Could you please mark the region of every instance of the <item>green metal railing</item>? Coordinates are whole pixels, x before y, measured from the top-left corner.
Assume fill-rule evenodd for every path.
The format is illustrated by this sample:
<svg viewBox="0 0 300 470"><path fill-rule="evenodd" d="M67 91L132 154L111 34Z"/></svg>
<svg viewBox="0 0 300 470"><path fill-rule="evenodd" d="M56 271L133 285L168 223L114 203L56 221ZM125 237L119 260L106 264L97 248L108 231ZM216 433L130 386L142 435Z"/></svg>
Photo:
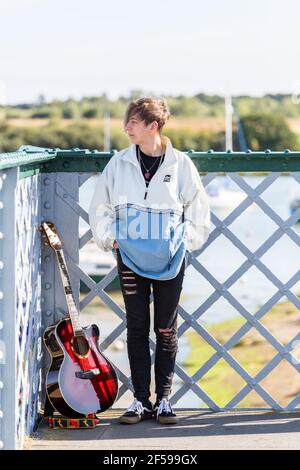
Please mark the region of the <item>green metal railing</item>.
<svg viewBox="0 0 300 470"><path fill-rule="evenodd" d="M27 146L22 146L19 151L10 153L0 154L0 171L9 168L16 167L20 167L20 178L39 173L68 172L94 172L103 171L108 161L117 151L103 152L97 150L79 149L75 148L71 150L51 149L45 149L37 147ZM205 152L201 152L190 150L186 152L190 157L200 173L215 172L247 172L300 171L300 152L291 151L287 149L281 152L268 150L256 152L249 151L245 152L235 152L231 151L223 152L216 152L212 150Z"/></svg>

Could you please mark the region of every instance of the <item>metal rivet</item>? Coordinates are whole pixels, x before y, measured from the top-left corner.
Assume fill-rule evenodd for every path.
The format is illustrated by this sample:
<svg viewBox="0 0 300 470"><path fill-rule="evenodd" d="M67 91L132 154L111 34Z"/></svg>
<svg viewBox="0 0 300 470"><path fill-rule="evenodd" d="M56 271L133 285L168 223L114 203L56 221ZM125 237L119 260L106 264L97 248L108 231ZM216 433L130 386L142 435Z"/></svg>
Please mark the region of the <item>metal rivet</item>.
<svg viewBox="0 0 300 470"><path fill-rule="evenodd" d="M70 163L68 162L64 162L63 165L64 168L66 168L70 167Z"/></svg>
<svg viewBox="0 0 300 470"><path fill-rule="evenodd" d="M66 194L65 192L63 195L64 198L67 198L68 196L67 192Z"/></svg>
<svg viewBox="0 0 300 470"><path fill-rule="evenodd" d="M46 288L44 289L48 289L47 290L51 288L51 283L45 283L44 287Z"/></svg>
<svg viewBox="0 0 300 470"><path fill-rule="evenodd" d="M44 208L49 209L51 206L49 202L45 202L44 204Z"/></svg>
<svg viewBox="0 0 300 470"><path fill-rule="evenodd" d="M44 257L44 261L47 262L49 262L51 259L52 258L48 255Z"/></svg>
<svg viewBox="0 0 300 470"><path fill-rule="evenodd" d="M50 178L45 178L44 180L44 184L47 185L51 184L50 183Z"/></svg>
<svg viewBox="0 0 300 470"><path fill-rule="evenodd" d="M46 316L49 317L52 315L52 311L50 310L46 310L45 313Z"/></svg>

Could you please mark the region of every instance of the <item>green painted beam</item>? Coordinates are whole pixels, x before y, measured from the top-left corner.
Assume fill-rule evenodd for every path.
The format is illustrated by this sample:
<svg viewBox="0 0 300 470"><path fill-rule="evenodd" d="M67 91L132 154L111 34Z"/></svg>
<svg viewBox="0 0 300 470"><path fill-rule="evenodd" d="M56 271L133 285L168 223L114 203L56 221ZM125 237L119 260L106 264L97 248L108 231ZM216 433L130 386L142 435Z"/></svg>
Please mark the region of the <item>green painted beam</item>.
<svg viewBox="0 0 300 470"><path fill-rule="evenodd" d="M195 164L198 170L205 173L210 172L259 172L290 171L300 171L300 152L292 152L288 150L285 150L281 152L274 152L267 150L264 152L230 152L216 152L212 151L204 152L197 152L191 151L187 152Z"/></svg>
<svg viewBox="0 0 300 470"><path fill-rule="evenodd" d="M215 152L211 151L205 152L200 152L190 151L186 152L195 164L200 173L215 172L261 172L284 171L300 171L300 152L291 152L286 150L282 152L273 152L269 151L263 152ZM58 152L55 160L44 163L43 168L44 172L74 171L79 172L93 172L102 171L114 152L110 153L98 152L93 152L77 153L73 151Z"/></svg>
<svg viewBox="0 0 300 470"><path fill-rule="evenodd" d="M110 158L113 156L116 150L109 152L100 152L96 150L80 149L63 150L57 149L42 149L38 147L26 147L22 146L19 152L0 154L0 170L17 166L20 166L20 177L24 177L41 172L45 173L54 172L102 172ZM264 152L215 152L211 150L207 152L197 152L190 149L187 153L195 164L200 173L219 172L270 172L277 171L281 172L300 171L300 152L294 152L287 150L280 152L274 152L267 150Z"/></svg>

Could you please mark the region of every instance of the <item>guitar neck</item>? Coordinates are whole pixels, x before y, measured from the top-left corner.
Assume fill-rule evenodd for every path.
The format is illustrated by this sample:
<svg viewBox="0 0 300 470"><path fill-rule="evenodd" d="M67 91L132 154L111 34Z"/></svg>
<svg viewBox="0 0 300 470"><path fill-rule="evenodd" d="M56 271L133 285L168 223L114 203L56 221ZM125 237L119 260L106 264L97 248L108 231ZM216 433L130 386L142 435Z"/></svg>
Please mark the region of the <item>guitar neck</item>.
<svg viewBox="0 0 300 470"><path fill-rule="evenodd" d="M75 334L81 332L82 328L80 322L79 313L76 306L74 297L66 264L64 254L62 248L55 251L57 257L58 263L63 285L64 290L67 303L69 315L70 317L74 333Z"/></svg>

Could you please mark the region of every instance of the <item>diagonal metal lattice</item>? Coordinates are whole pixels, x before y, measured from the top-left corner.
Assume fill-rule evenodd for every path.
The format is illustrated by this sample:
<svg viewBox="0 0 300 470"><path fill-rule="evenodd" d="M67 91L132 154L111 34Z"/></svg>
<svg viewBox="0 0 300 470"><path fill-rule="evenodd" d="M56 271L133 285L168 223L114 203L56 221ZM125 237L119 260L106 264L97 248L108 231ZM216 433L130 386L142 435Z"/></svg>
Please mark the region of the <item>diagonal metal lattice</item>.
<svg viewBox="0 0 300 470"><path fill-rule="evenodd" d="M265 265L260 259L273 244L286 233L299 246L300 237L290 228L299 218L300 214L298 210L284 222L259 196L281 175L276 172L266 177L255 190L246 183L243 178L232 173L227 173L233 180L248 196L229 215L222 223L216 215L212 213L212 220L216 228L211 234L205 246L199 251L194 253L190 258L192 265L212 284L215 289L214 293L194 312L190 315L181 306L179 312L186 321L179 327L179 335L183 334L190 327L194 328L217 352L191 377L188 383L183 385L174 395L173 400L177 401L188 391L188 387L192 387L194 391L201 399L203 395L195 384L222 358L244 379L247 384L223 409L233 409L253 388L273 409L282 410L282 408L259 383L276 367L281 360L285 359L299 372L299 365L295 361L291 353L294 341L299 340L300 334L298 334L284 347L259 321L284 294L299 310L300 300L289 290L299 280L300 270L284 285ZM214 241L222 232L243 254L247 259L223 284L219 283L195 258ZM279 226L277 230L253 253L227 228L231 225L253 201ZM279 289L276 293L263 305L255 315L247 311L228 290L253 264ZM246 319L246 323L222 346L200 325L196 322L205 312L221 295ZM229 352L253 326L279 353L254 377L251 377L247 372L232 356ZM292 409L300 402L297 396L285 409ZM205 186L213 179L215 175L211 174L203 179ZM294 178L299 182L299 175L293 174ZM218 410L218 406L214 402L213 409Z"/></svg>
<svg viewBox="0 0 300 470"><path fill-rule="evenodd" d="M172 397L172 402L175 403L191 390L210 408L216 411L223 409L234 409L253 389L270 408L278 410L292 410L300 403L300 394L296 397L284 408L260 384L284 358L299 373L300 365L296 362L292 352L294 341L300 340L300 333L295 336L287 345L283 345L259 320L285 295L299 310L300 300L290 289L300 280L300 269L285 283L281 282L262 261L262 257L285 233L298 246L300 246L300 236L291 228L300 217L300 208L295 211L287 220L283 220L260 196L280 177L281 172L274 172L266 176L254 190L241 176L229 171L226 175L245 192L245 198L224 220L220 220L215 213L211 212L211 218L215 227L202 249L189 254L188 261L211 285L215 290L191 315L180 304L178 310L183 321L178 330L178 336L181 337L190 327L216 351L199 369L193 376L189 376L177 363L175 372L183 383ZM101 344L101 348L104 352L126 329L125 311L106 293L105 289L118 274L116 266L98 283L88 276L67 252L66 255L69 267L75 277L83 281L90 290L80 303L80 309L84 308L98 296L122 321ZM222 234L242 253L246 260L221 284L196 258ZM246 384L227 404L224 408L220 408L210 396L199 386L198 381L222 358L243 380ZM253 316L229 291L230 287L254 265L278 290L259 309ZM230 226L253 202L277 225L276 230L253 252L230 230ZM252 327L276 350L276 355L253 378L232 355L230 351ZM220 297L224 297L245 320L243 326L222 346L198 321L201 317ZM81 218L88 224L88 214L75 199L70 196L66 187L56 185L56 194ZM116 367L121 383L119 399L128 389L132 389L130 378ZM83 248L92 238L91 230L87 230L79 239L79 249ZM205 187L217 177L218 173L210 173L201 179ZM80 174L79 184L80 186L88 180L91 174ZM300 174L292 171L291 176L300 184ZM155 343L150 337L150 349L155 352ZM152 364L154 360L154 354L152 354Z"/></svg>

